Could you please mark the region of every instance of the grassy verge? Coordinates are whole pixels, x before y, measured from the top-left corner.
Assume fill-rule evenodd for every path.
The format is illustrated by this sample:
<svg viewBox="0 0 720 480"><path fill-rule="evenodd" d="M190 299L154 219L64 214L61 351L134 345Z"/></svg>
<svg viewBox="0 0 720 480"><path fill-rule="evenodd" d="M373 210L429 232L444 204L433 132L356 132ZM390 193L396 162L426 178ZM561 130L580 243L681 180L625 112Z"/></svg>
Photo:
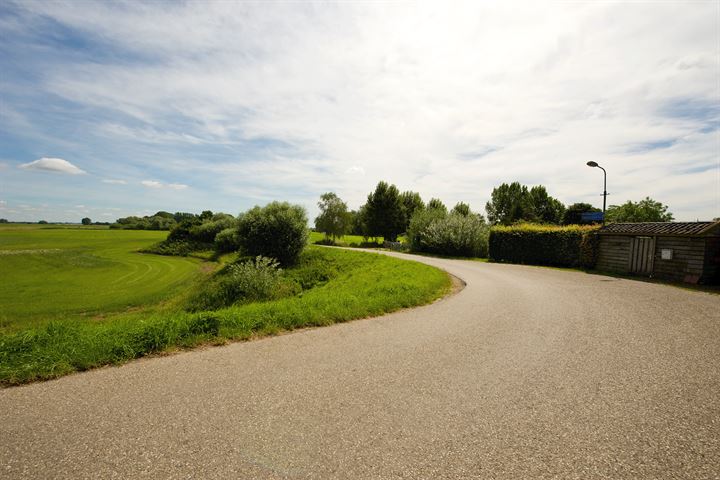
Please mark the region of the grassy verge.
<svg viewBox="0 0 720 480"><path fill-rule="evenodd" d="M44 325L0 336L0 384L7 386L56 377L103 365L121 363L147 354L204 344L246 339L304 327L323 325L382 314L403 308L429 303L449 290L451 282L446 273L429 266L380 255L369 255L365 253L309 247L297 267L287 270L287 275L301 286L301 292L294 296L271 301L245 304L209 312L191 313L179 310L119 314L102 320L56 320Z"/></svg>

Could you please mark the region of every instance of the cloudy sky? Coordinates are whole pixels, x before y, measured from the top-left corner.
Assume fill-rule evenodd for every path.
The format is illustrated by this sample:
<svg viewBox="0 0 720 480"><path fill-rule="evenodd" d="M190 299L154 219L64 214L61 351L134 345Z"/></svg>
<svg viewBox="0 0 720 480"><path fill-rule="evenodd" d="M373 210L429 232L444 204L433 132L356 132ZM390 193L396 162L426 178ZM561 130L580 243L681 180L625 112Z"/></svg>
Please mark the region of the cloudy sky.
<svg viewBox="0 0 720 480"><path fill-rule="evenodd" d="M0 217L16 220L79 221L84 215L102 221L160 210L198 212L205 209L234 213L277 199L303 204L313 218L319 195L334 190L355 209L381 179L452 205L463 200L481 212L495 185L510 181L546 185L551 194L565 203L586 202L601 206L602 172L584 165L592 159L608 169L609 204L651 197L668 205L678 221L720 217L720 2L702 2L353 2L331 3L279 2L36 2L0 2Z"/></svg>

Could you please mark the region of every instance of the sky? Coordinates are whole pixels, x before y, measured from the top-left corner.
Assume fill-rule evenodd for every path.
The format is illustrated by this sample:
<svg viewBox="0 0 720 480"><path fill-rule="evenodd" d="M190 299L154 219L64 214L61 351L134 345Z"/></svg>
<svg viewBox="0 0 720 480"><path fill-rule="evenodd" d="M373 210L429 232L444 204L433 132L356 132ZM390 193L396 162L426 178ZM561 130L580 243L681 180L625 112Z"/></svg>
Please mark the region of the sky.
<svg viewBox="0 0 720 480"><path fill-rule="evenodd" d="M550 194L566 204L585 202L602 207L602 171L585 165L596 160L608 172L608 205L650 197L667 205L679 222L720 218L720 1L428 2L121 2L4 0L0 5L0 218L21 221L78 221L87 215L95 221L112 221L121 216L151 214L158 210L197 212L207 209L235 214L276 199L304 205L312 222L321 193L335 191L352 209L359 207L380 180L420 193L425 201L437 196L450 207L461 200L482 214L493 188L507 181L546 186Z"/></svg>

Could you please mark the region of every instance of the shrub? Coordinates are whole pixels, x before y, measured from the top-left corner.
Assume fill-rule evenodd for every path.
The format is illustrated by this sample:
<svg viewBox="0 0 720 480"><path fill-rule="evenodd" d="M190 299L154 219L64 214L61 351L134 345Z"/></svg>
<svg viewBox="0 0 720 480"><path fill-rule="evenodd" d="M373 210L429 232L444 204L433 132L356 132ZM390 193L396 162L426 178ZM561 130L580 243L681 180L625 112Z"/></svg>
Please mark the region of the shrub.
<svg viewBox="0 0 720 480"><path fill-rule="evenodd" d="M239 242L245 254L252 256L260 255L277 259L283 265L290 265L295 263L308 242L307 218L304 209L300 206L290 204L286 202L273 202L264 207L255 207L242 215L238 223Z"/></svg>
<svg viewBox="0 0 720 480"><path fill-rule="evenodd" d="M215 220L209 220L197 225L190 226L189 233L190 239L202 243L213 243L217 234L224 230L236 227L237 222L235 218L229 215L225 217Z"/></svg>
<svg viewBox="0 0 720 480"><path fill-rule="evenodd" d="M282 284L282 270L276 260L265 257L259 256L254 259L232 264L219 272L203 285L188 301L187 309L191 311L213 310L229 306L234 304L268 300L282 297L288 294L288 288Z"/></svg>
<svg viewBox="0 0 720 480"><path fill-rule="evenodd" d="M596 256L597 242L588 238L583 245L583 239L596 231L598 227L590 226L579 226L575 225L563 227L532 224L519 224L512 226L496 226L491 229L489 239L489 257L491 261L569 267L576 267L591 263Z"/></svg>
<svg viewBox="0 0 720 480"><path fill-rule="evenodd" d="M237 228L226 228L218 233L215 237L214 242L215 250L221 253L226 253L236 251L240 248L239 238Z"/></svg>
<svg viewBox="0 0 720 480"><path fill-rule="evenodd" d="M265 300L273 298L274 292L279 282L282 271L277 261L266 257L258 256L253 260L247 261L231 265L229 269L228 281L225 285L230 297L235 298L242 298L252 300Z"/></svg>
<svg viewBox="0 0 720 480"><path fill-rule="evenodd" d="M459 214L452 214L434 221L425 230L423 240L424 248L427 252L453 256L475 257L482 256L487 256L488 248L488 228L478 217L471 215L466 217Z"/></svg>
<svg viewBox="0 0 720 480"><path fill-rule="evenodd" d="M446 216L446 211L439 208L427 208L416 211L411 218L406 234L411 251L422 252L424 247L423 239L425 230L429 227L432 222L437 220L442 219Z"/></svg>
<svg viewBox="0 0 720 480"><path fill-rule="evenodd" d="M480 217L472 214L465 216L458 213L447 214L443 211L438 209L419 211L413 216L408 231L408 238L411 250L418 252L425 252L452 256L475 257L486 257L488 252L488 228Z"/></svg>

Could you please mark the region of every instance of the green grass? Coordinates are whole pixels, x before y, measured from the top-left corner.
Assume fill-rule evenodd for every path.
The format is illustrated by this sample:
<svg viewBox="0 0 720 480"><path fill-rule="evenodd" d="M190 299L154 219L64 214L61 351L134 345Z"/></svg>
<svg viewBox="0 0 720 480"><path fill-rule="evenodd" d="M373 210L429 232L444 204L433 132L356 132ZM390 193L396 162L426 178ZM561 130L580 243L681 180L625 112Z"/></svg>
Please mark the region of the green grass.
<svg viewBox="0 0 720 480"><path fill-rule="evenodd" d="M304 327L324 325L386 313L402 308L425 304L443 295L450 287L450 280L447 274L435 268L386 256L311 246L307 248L298 265L285 271L286 277L302 287L299 294L277 300L239 305L210 312L189 313L179 308L197 286L178 290L169 307L117 313L99 319L70 313L64 317L47 307L51 321L35 322L39 314L25 315L24 327L0 333L0 384L7 386L55 377L104 365L121 363L144 355L204 344L246 339ZM101 281L93 273L95 268L102 270L106 262L126 263L134 254L146 262L156 256L129 253L128 245L153 243L152 232L115 230L96 240L90 252L99 258L97 266L75 268L76 277L90 271L95 282ZM3 230L0 235L6 244L2 249L56 248L64 242L69 250L73 240L61 236L48 239L28 239L20 246L8 240ZM188 263L197 272L197 261L168 257L156 259ZM105 287L86 280L83 284L99 294ZM64 260L59 266L46 262L46 270L57 273L56 268L69 268ZM36 283L47 286L47 281L40 270L36 270ZM134 288L139 288L151 273L139 274ZM52 301L66 302L57 290ZM151 235L146 238L132 237L140 234ZM32 298L25 296L28 309Z"/></svg>
<svg viewBox="0 0 720 480"><path fill-rule="evenodd" d="M358 235L347 235L337 238L335 241L338 246L350 246L353 244L358 246L366 242L366 241L362 236ZM309 243L315 243L325 240L325 235L320 232L310 231ZM379 237L375 239L371 238L367 239L367 241L380 244L381 246L383 243L383 237Z"/></svg>
<svg viewBox="0 0 720 480"><path fill-rule="evenodd" d="M0 332L14 330L59 319L80 318L109 314L133 307L156 303L180 290L196 277L201 262L196 259L139 254L135 251L164 238L167 232L98 229L91 227L63 228L27 225L0 225L0 316Z"/></svg>

